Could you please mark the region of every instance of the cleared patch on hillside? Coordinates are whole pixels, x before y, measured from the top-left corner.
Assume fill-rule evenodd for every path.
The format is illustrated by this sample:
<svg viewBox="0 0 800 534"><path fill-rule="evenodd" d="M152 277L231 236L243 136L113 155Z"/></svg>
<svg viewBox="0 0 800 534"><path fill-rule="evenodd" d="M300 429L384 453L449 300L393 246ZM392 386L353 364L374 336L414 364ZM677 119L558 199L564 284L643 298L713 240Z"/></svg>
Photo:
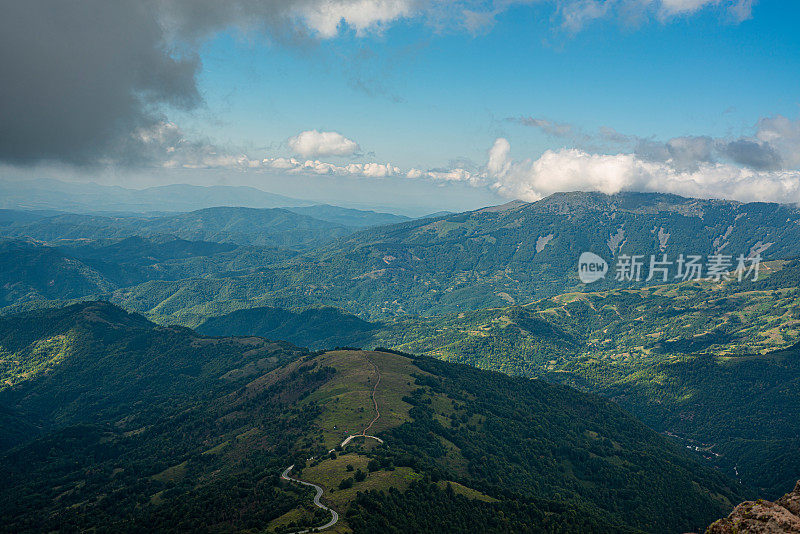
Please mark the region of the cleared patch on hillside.
<svg viewBox="0 0 800 534"><path fill-rule="evenodd" d="M333 448L350 435L360 434L376 416L372 395L380 373L380 383L374 394L381 415L367 433L374 435L410 420L408 414L411 406L401 399L409 394L414 386L411 374L423 374L407 357L388 353L369 351L332 351L323 354L314 360L319 366L336 368L336 373L330 380L307 397L306 402L316 402L323 406L323 413L318 422L323 432L326 446Z"/></svg>

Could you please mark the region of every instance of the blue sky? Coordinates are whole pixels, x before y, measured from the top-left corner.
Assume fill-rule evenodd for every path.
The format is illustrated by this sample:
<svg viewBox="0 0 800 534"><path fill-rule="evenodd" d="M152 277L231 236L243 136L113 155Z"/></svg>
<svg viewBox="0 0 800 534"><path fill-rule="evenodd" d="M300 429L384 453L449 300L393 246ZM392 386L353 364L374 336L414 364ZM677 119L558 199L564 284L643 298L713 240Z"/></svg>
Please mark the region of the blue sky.
<svg viewBox="0 0 800 534"><path fill-rule="evenodd" d="M568 140L553 138L536 129L507 122L508 117L529 116L573 124L589 131L606 125L626 134L663 139L687 135L732 136L751 134L759 118L778 114L793 118L798 116L800 77L800 5L787 2L761 2L754 6L752 19L736 23L714 6L666 21L646 20L634 26L613 18L595 21L572 36L554 27L552 5L521 5L500 14L494 27L477 35L450 29L436 31L423 20L400 21L382 32L357 37L345 29L340 36L302 49L273 44L258 36L245 37L226 31L202 48L203 69L198 83L207 105L207 113L193 113L183 123L215 140L271 155L289 155L283 141L302 130L334 130L358 142L366 153L374 153L374 159L403 166L446 167L452 159L465 157L482 164L495 137L503 136L512 141L515 157L535 157L546 149L570 145Z"/></svg>
<svg viewBox="0 0 800 534"><path fill-rule="evenodd" d="M465 209L515 199L534 201L559 190L659 191L706 198L800 202L800 3L769 0L283 0L173 0L109 3L98 0L67 4L48 0L38 4L17 3L0 30L3 49L20 51L0 58L12 94L0 103L0 177L45 176L141 187L166 183L245 184L288 195L341 204L392 207L408 212Z"/></svg>

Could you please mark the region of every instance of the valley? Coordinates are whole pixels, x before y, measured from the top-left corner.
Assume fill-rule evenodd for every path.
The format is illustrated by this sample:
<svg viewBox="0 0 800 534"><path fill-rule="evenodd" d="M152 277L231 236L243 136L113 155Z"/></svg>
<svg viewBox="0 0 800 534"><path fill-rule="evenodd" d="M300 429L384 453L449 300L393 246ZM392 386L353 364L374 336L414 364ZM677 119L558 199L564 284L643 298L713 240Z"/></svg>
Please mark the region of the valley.
<svg viewBox="0 0 800 534"><path fill-rule="evenodd" d="M0 312L0 419L7 430L0 442L11 480L4 516L13 531L37 531L55 524L130 530L145 524L216 525L218 530L261 530L285 534L323 525L333 532L372 532L389 528L419 532L459 532L472 524L488 531L513 532L535 523L547 531L666 532L700 530L742 500L756 495L777 498L798 478L800 349L800 268L794 256L794 216L786 207L699 201L654 195L609 197L575 194L436 218L356 229L322 243L286 231L286 213L233 210L182 215L173 235L169 217L160 222L88 217L83 227L71 219L10 216L0 250L6 280ZM758 280L708 280L580 284L569 252L589 243L584 218L608 217L597 238L626 229L627 241L613 254L664 248L664 232L686 238L675 251L714 251L722 234L732 254L768 241ZM359 214L323 208L322 215L365 220ZM297 230L337 224L320 219ZM254 502L275 502L256 514ZM48 464L53 449L65 462Z"/></svg>
<svg viewBox="0 0 800 534"><path fill-rule="evenodd" d="M689 453L652 431L608 401L570 389L411 355L350 350L311 353L253 338L206 338L188 330L160 327L105 303L91 303L2 320L1 346L15 348L18 360L56 334L73 338L72 351L43 371L26 374L0 390L0 404L38 427L37 438L6 449L2 454L9 476L0 513L9 519L5 526L16 531L39 530L52 521L81 527L133 528L139 521L203 522L239 528L257 519L278 533L330 520L312 509L313 494L279 482L288 465L294 465L292 476L324 488L323 500L339 513L342 525L356 532L372 531L383 518L367 512L396 492L405 496L404 528L437 531L437 520L459 524L458 515L469 508L471 521L494 523L502 510L512 531L517 521L544 521L557 531L570 525L592 531L691 528L718 515L743 493L731 480L699 464ZM253 498L275 500L271 515L229 516L230 506L249 508ZM443 507L435 518L413 513L416 500L431 497ZM163 342L171 346L152 366L120 368L120 356L132 364L161 352ZM107 392L99 396L82 392L90 376L102 376ZM40 325L35 336L19 338L14 324L18 320ZM640 498L660 493L657 516ZM382 440L353 439L342 448L345 437L368 433ZM50 464L54 446L64 461ZM214 508L201 504L214 495ZM141 410L143 396L148 397L147 410Z"/></svg>

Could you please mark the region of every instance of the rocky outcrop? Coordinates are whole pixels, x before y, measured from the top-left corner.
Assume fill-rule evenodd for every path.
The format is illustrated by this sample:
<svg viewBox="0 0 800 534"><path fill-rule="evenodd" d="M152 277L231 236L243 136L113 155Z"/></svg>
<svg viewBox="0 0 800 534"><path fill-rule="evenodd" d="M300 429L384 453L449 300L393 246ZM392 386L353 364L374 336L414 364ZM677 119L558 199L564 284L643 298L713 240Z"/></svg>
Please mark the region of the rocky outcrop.
<svg viewBox="0 0 800 534"><path fill-rule="evenodd" d="M747 533L768 534L800 533L800 480L792 491L774 502L761 500L744 502L738 505L727 518L716 521L706 530L706 534L743 534Z"/></svg>

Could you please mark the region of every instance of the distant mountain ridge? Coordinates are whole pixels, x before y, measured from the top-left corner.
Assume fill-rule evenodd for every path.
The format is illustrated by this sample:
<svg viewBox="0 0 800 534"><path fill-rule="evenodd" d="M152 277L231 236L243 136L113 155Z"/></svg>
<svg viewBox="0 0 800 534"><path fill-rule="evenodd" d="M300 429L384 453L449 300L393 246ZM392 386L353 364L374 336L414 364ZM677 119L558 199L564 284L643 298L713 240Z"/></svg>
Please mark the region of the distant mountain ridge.
<svg viewBox="0 0 800 534"><path fill-rule="evenodd" d="M624 284L614 280L614 260L621 255L639 255L644 261L667 254L673 262L670 277L676 273L675 261L679 254L707 256L718 253L749 256L758 252L764 260L800 256L800 210L790 205L688 199L671 195L636 193L605 195L598 193L559 193L533 203L518 202L432 219L425 219L363 230L289 261L282 272L315 288L305 296L324 304L336 305L368 318L407 314L434 314L526 302L569 291L590 289L578 279L577 264L581 252L594 252L610 264L610 274L591 286L592 290L620 288ZM627 284L636 288L644 283L647 273L645 269L639 283Z"/></svg>
<svg viewBox="0 0 800 534"><path fill-rule="evenodd" d="M351 233L354 229L280 208L261 209L237 207L214 207L183 213L158 217L118 217L72 214L59 215L10 224L0 228L0 232L10 237L29 237L44 241L51 241L83 239L121 239L131 237L174 236L184 240L235 244L239 245L308 248Z"/></svg>
<svg viewBox="0 0 800 534"><path fill-rule="evenodd" d="M295 254L274 254L269 260L249 254L238 261L236 270L206 273L201 281L191 276L159 286L157 294L170 298L169 309L183 308L187 310L230 299L223 295L260 296L256 306L299 307L335 306L370 321L407 314L431 315L525 303L566 292L642 287L648 271L645 263L640 281L615 281L614 260L622 255L640 255L644 262L666 254L673 263L669 275L677 274L675 260L680 254L706 257L722 252L732 258L759 253L764 260L785 259L800 255L800 213L796 207L776 204L687 199L673 195L630 193L609 196L597 193L562 193L531 204L519 201L465 213L359 229L280 209L214 208L156 218L102 217L82 215L62 215L0 226L0 234L48 241L62 239L122 239L137 235L154 237L165 233L184 240L287 249ZM577 258L587 250L607 260L610 269L605 279L586 287L578 278ZM157 306L143 307L153 300L152 286L137 288L133 281L123 295L111 297L115 302L148 314ZM217 315L244 307L237 303L212 314ZM350 211L338 209L332 215L350 218ZM361 211L357 217L384 216ZM169 297L181 293L178 300Z"/></svg>
<svg viewBox="0 0 800 534"><path fill-rule="evenodd" d="M360 210L322 204L316 204L311 206L293 207L285 208L290 211L340 225L360 228L374 226L381 226L403 222L411 220L411 218L405 216L388 213L384 213L367 210Z"/></svg>
<svg viewBox="0 0 800 534"><path fill-rule="evenodd" d="M242 186L197 186L185 184L176 184L138 189L101 185L94 183L78 183L47 179L16 181L3 178L0 182L0 208L28 210L53 210L67 212L88 213L101 211L136 212L165 212L188 211L218 206L265 208L312 205L312 202L266 192L252 187Z"/></svg>

